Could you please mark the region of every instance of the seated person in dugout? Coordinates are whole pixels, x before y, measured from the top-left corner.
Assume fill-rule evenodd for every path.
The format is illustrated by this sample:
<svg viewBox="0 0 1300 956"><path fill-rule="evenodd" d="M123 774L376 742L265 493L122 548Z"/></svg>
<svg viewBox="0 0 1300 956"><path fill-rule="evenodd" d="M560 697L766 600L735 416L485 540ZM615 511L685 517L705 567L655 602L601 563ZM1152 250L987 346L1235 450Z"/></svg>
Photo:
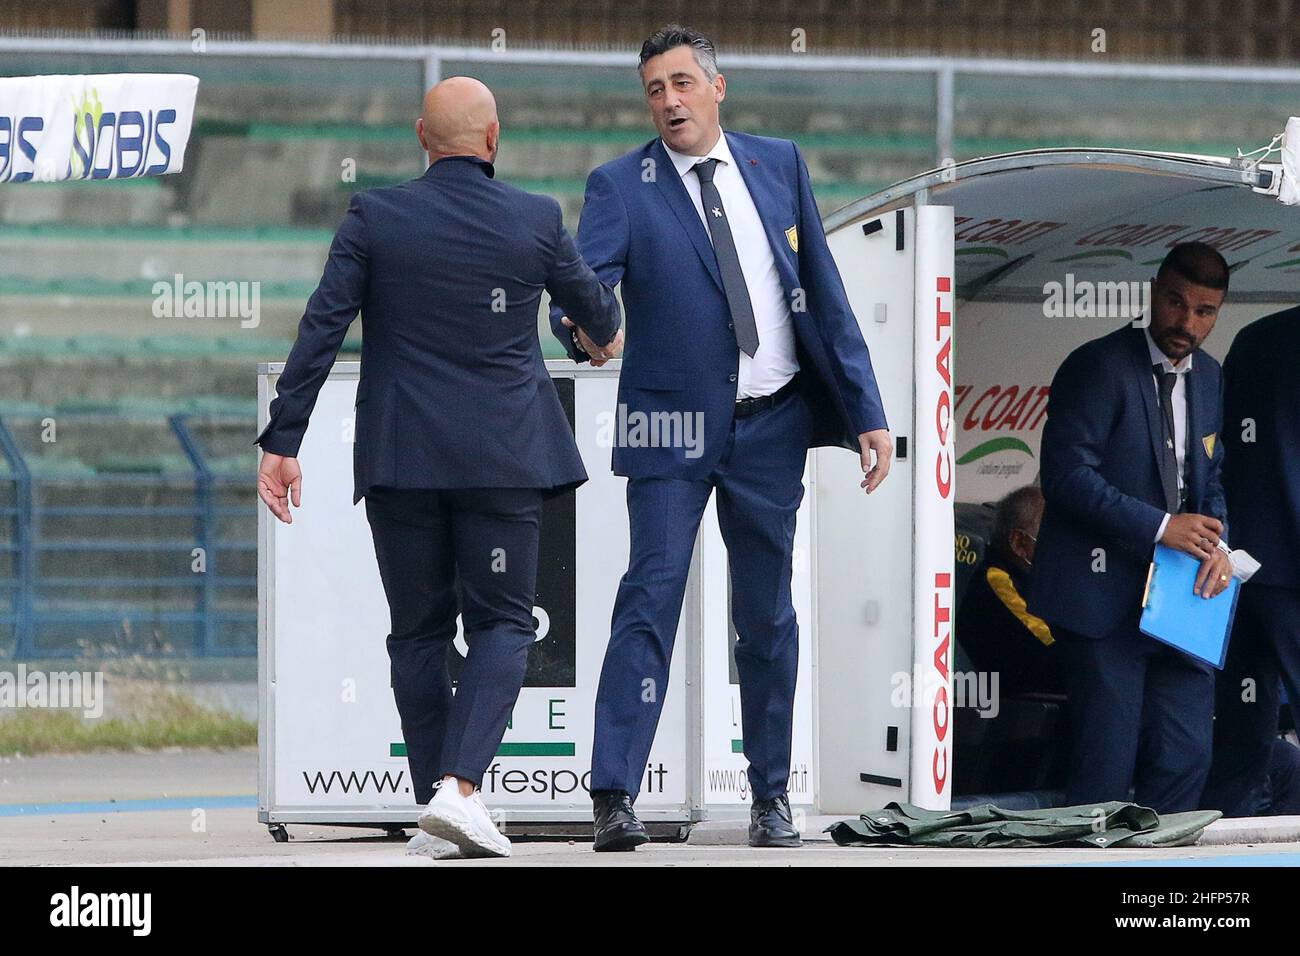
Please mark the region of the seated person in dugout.
<svg viewBox="0 0 1300 956"><path fill-rule="evenodd" d="M1039 487L1027 486L1012 491L998 503L993 530L984 562L976 573L960 605L955 624L957 639L978 672L998 673L1000 694L1064 693L1060 661L1048 623L1028 612L1025 599L1032 570L1036 540L1045 502Z"/></svg>
<svg viewBox="0 0 1300 956"><path fill-rule="evenodd" d="M976 572L960 606L955 625L961 646L978 672L999 673L999 694L1016 695L1031 693L1065 694L1060 662L1049 625L1027 611L1024 597L1032 574L1034 548L1043 511L1043 497L1038 487L1028 486L1011 492L998 503L986 558ZM1238 816L1300 815L1300 748L1284 737L1275 735L1269 752L1267 776L1260 787L1250 793Z"/></svg>

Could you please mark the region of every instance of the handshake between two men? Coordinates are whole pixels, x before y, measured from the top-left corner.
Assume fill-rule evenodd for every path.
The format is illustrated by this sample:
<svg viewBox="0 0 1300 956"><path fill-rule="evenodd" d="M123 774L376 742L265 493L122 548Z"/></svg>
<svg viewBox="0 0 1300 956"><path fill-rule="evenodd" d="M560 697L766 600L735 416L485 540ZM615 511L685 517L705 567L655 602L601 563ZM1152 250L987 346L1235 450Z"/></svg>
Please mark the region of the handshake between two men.
<svg viewBox="0 0 1300 956"><path fill-rule="evenodd" d="M808 451L817 446L848 448L860 455L865 492L875 492L890 471L893 448L869 352L828 246L806 165L795 143L722 129L718 112L727 90L710 38L673 24L645 40L637 73L658 136L590 172L576 242L566 232L559 203L503 184L494 173L501 126L490 90L469 77L449 77L429 91L415 129L430 166L417 181L358 192L334 241L320 287L311 299L260 437L259 496L281 522L300 504L302 477L296 458L312 408L349 323L363 310L365 331L356 409L353 503L364 499L392 621L387 643L422 832L409 849L427 855L510 855L510 842L491 823L479 787L502 739L537 633L532 619L543 499L575 489L588 475L536 338L540 289L551 294L550 329L571 359L598 367L623 354L622 306L637 329L619 376L619 410L698 425L698 440L615 442L608 468L627 481L629 561L616 593L595 708L590 788L596 851L631 850L650 838L633 810L660 715L668 671L698 526L712 497L729 559L753 847L799 846L787 793L799 636L791 595L794 536ZM445 656L460 611L468 664L453 696ZM493 550L510 555L506 574L492 572Z"/></svg>

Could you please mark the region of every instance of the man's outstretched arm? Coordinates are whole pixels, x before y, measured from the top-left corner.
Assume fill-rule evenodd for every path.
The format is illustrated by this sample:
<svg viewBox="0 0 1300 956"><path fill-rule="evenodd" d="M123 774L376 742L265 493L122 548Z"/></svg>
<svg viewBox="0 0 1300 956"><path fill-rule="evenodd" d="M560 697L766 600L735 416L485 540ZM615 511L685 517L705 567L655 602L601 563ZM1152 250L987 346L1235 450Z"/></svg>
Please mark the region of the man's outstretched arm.
<svg viewBox="0 0 1300 956"><path fill-rule="evenodd" d="M621 349L621 310L612 288L604 283L585 262L563 225L559 203L555 207L556 226L555 257L545 284L554 308L560 310L564 327L578 337L577 347L593 358L605 355L616 357Z"/></svg>
<svg viewBox="0 0 1300 956"><path fill-rule="evenodd" d="M597 168L588 177L578 231L576 245L583 258L603 284L611 290L618 286L625 272L630 236L630 227L626 209L615 185L605 172ZM575 335L581 343L584 333L565 312L561 303L553 302L550 311L550 321L553 333L561 343L569 357L578 362L586 361L593 356L584 346L575 342ZM610 355L594 359L593 364L604 364ZM602 345L587 336L587 344Z"/></svg>

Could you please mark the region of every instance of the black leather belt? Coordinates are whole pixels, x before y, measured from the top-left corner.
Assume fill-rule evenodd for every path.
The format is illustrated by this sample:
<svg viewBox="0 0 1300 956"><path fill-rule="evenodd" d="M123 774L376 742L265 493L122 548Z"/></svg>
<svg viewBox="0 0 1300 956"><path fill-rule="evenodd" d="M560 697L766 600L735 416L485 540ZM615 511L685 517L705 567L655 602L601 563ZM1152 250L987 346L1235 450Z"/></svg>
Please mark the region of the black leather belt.
<svg viewBox="0 0 1300 956"><path fill-rule="evenodd" d="M734 417L738 419L749 417L757 413L774 407L779 404L795 391L795 379L792 379L775 392L768 395L742 399L736 401L735 406Z"/></svg>

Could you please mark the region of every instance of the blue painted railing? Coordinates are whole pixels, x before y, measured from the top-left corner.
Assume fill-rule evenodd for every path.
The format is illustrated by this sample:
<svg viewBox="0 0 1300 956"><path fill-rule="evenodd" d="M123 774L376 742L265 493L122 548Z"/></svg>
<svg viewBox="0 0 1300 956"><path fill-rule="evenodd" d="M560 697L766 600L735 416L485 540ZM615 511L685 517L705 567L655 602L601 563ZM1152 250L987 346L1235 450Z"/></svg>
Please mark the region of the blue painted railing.
<svg viewBox="0 0 1300 956"><path fill-rule="evenodd" d="M9 467L0 480L0 496L8 483L10 494L0 500L0 656L17 660L120 655L155 657L253 656L256 652L256 500L250 452L248 472L214 472L203 443L191 427L197 422L240 426L253 435L253 421L223 416L178 414L156 418L160 432L169 432L193 473L110 470L47 474L23 447L5 416L0 416L0 454ZM138 422L138 417L80 412L56 415L58 422ZM179 535L163 525L191 517L192 533ZM59 535L59 524L97 523L99 527ZM114 498L114 504L55 501L76 496ZM174 557L175 573L158 573L157 563ZM113 533L109 526L131 520L130 534ZM164 492L181 502L159 503L149 500ZM244 568L229 568L231 559L241 555ZM56 559L62 568L47 567Z"/></svg>

